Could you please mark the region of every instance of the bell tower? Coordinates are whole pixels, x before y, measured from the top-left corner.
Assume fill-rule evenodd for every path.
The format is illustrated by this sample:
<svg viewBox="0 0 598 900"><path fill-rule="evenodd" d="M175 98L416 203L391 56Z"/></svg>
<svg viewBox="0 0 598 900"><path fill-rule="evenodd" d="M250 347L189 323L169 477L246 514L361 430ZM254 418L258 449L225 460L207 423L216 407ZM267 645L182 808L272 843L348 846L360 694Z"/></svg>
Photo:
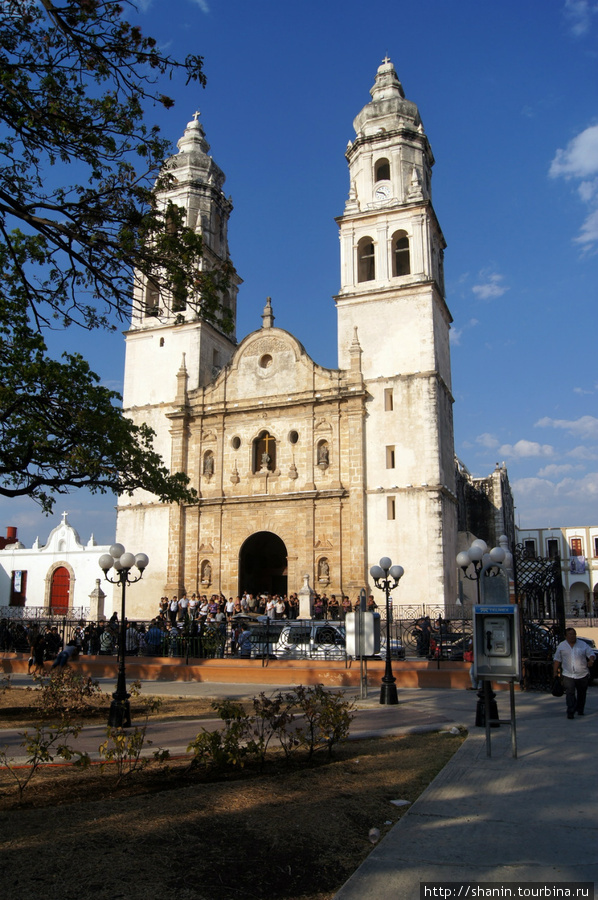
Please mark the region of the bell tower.
<svg viewBox="0 0 598 900"><path fill-rule="evenodd" d="M238 287L241 281L234 273L221 303L228 309L233 325L233 331L228 335L218 325L205 321L201 315L201 297L192 304L177 304L173 298L160 293L149 278L135 285L133 311L130 327L126 335L126 355L123 405L125 410L150 404L170 403L176 391L176 376L184 354L188 379L187 390L193 390L210 382L231 357L236 345L236 307ZM227 232L232 203L223 192L225 175L209 154L210 147L196 111L177 144L179 153L168 159L165 169L172 179L166 187L156 192L156 203L164 209L169 201L184 210L184 223L201 235L203 243L202 270L209 270L230 261Z"/></svg>
<svg viewBox="0 0 598 900"><path fill-rule="evenodd" d="M407 99L392 62L386 57L377 72L370 101L354 119L355 138L346 149L351 187L343 215L339 217L341 256L341 286L337 298L339 367L350 368L350 349L356 327L362 351L362 369L369 396L366 424L366 500L368 531L368 568L386 554L406 571L395 602L455 603L456 593L455 555L457 534L449 331L452 319L444 297L443 257L445 241L432 205L432 168L435 160L416 105Z"/></svg>

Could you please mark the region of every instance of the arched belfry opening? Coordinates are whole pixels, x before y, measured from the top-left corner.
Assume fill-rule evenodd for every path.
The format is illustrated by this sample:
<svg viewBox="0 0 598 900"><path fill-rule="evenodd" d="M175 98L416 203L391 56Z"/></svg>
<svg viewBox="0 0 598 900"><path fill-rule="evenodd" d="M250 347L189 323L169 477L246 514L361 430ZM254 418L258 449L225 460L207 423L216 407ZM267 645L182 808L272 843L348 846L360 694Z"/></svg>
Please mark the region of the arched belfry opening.
<svg viewBox="0 0 598 900"><path fill-rule="evenodd" d="M242 545L239 555L239 595L246 591L255 595L265 593L286 595L287 591L287 549L282 539L273 533L265 531L253 533Z"/></svg>

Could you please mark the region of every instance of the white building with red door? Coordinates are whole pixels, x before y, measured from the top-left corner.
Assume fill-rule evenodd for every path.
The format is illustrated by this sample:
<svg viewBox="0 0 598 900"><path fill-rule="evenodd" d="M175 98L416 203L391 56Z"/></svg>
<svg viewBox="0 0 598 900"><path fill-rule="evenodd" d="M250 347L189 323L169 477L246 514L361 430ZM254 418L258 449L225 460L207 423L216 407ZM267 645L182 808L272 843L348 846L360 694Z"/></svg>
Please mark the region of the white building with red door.
<svg viewBox="0 0 598 900"><path fill-rule="evenodd" d="M99 557L110 549L106 545L97 545L92 534L85 546L81 541L78 533L68 521L68 515L65 511L59 525L52 530L44 545L37 537L32 548L28 549L18 540L16 527L8 527L6 538L0 538L0 589L0 614L5 615L5 607L23 607L36 615L43 614L66 615L78 617L90 611L90 596L97 587L97 580L103 577L99 565Z"/></svg>

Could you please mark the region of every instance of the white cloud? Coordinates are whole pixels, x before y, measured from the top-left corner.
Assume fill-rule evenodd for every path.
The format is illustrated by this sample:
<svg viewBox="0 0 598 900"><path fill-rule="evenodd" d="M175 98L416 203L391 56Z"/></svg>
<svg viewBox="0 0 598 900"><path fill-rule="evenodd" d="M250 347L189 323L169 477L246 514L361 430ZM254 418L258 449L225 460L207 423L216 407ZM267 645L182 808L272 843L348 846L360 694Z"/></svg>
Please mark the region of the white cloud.
<svg viewBox="0 0 598 900"><path fill-rule="evenodd" d="M538 477L548 479L555 478L577 469L581 469L584 467L578 466L574 466L571 464L563 464L559 465L555 464L549 464L538 471Z"/></svg>
<svg viewBox="0 0 598 900"><path fill-rule="evenodd" d="M480 277L485 280L481 283L477 284L472 287L472 291L479 299L484 300L494 299L503 295L509 288L501 284L503 276L496 273L492 273L485 276L484 273L480 273Z"/></svg>
<svg viewBox="0 0 598 900"><path fill-rule="evenodd" d="M493 435L489 433L484 433L475 438L475 442L480 445L489 449L493 449L499 445L499 440Z"/></svg>
<svg viewBox="0 0 598 900"><path fill-rule="evenodd" d="M593 472L579 479L568 477L556 483L539 477L525 478L513 481L512 486L516 504L525 509L525 522L522 517L521 527L540 527L549 525L568 526L594 523L596 518L596 502L598 498L598 472Z"/></svg>
<svg viewBox="0 0 598 900"><path fill-rule="evenodd" d="M463 336L464 331L468 330L478 325L479 321L472 317L463 327L459 329L452 327L449 333L449 338L451 345L456 346L460 345L462 334Z"/></svg>
<svg viewBox="0 0 598 900"><path fill-rule="evenodd" d="M589 415L585 415L576 420L554 419L548 417L544 417L535 423L535 427L550 427L565 430L574 435L578 435L583 438L598 439L598 418Z"/></svg>
<svg viewBox="0 0 598 900"><path fill-rule="evenodd" d="M598 459L598 452L581 444L564 454L568 457L581 460L592 461Z"/></svg>
<svg viewBox="0 0 598 900"><path fill-rule="evenodd" d="M580 200L590 207L590 211L582 226L576 242L587 246L598 241L598 180L598 125L592 125L581 132L569 142L565 149L558 149L549 169L550 178L563 177L567 179L583 179L577 189Z"/></svg>
<svg viewBox="0 0 598 900"><path fill-rule="evenodd" d="M529 457L549 457L554 455L554 449L551 445L545 444L540 444L536 442L525 440L519 440L513 445L505 444L500 447L499 454L502 456L518 459Z"/></svg>
<svg viewBox="0 0 598 900"><path fill-rule="evenodd" d="M571 31L573 35L577 37L582 36L588 32L591 26L591 18L598 10L597 5L589 2L589 0L565 0L564 12L570 23Z"/></svg>
<svg viewBox="0 0 598 900"><path fill-rule="evenodd" d="M596 209L587 217L582 226L580 233L576 239L576 242L587 245L598 241L598 209Z"/></svg>
<svg viewBox="0 0 598 900"><path fill-rule="evenodd" d="M210 10L208 5L207 0L192 0L192 2L196 3L204 13L209 13Z"/></svg>
<svg viewBox="0 0 598 900"><path fill-rule="evenodd" d="M557 150L549 171L550 177L583 178L598 173L598 124L587 128L570 141L566 148Z"/></svg>

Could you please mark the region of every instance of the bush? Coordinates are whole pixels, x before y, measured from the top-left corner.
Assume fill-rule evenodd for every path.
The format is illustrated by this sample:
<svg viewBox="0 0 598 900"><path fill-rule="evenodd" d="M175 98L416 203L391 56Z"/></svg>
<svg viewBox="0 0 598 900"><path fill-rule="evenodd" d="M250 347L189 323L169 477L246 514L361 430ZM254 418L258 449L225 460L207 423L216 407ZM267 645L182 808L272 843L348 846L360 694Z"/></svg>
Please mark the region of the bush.
<svg viewBox="0 0 598 900"><path fill-rule="evenodd" d="M352 717L351 705L340 692L327 691L321 684L311 687L298 686L291 692L277 694L269 699L263 692L252 701L253 715L247 714L241 704L233 701L213 702L212 706L224 723L224 728L219 731L209 732L204 728L186 748L195 755L190 768L201 766L207 770L223 770L243 767L248 760L256 761L261 768L273 743L282 748L287 761L298 751L306 751L308 763L319 749L327 749L330 756L335 744L347 738Z"/></svg>
<svg viewBox="0 0 598 900"><path fill-rule="evenodd" d="M95 705L94 702L102 692L98 682L77 672L68 667L61 669L54 670L50 678L36 675L34 677L37 704L42 716L46 718L83 713Z"/></svg>
<svg viewBox="0 0 598 900"><path fill-rule="evenodd" d="M23 793L42 764L52 762L56 756L70 762L75 757L74 765L85 766L90 765L90 759L87 753L74 750L69 743L69 738L77 738L81 730L81 726L70 724L67 720L63 720L59 726L52 730L48 730L45 725L39 724L35 726L33 733L26 731L21 734L23 738L21 745L28 753L26 766L16 765L13 759L8 757L6 749L0 750L0 764L5 767L16 783L20 804L22 801Z"/></svg>

